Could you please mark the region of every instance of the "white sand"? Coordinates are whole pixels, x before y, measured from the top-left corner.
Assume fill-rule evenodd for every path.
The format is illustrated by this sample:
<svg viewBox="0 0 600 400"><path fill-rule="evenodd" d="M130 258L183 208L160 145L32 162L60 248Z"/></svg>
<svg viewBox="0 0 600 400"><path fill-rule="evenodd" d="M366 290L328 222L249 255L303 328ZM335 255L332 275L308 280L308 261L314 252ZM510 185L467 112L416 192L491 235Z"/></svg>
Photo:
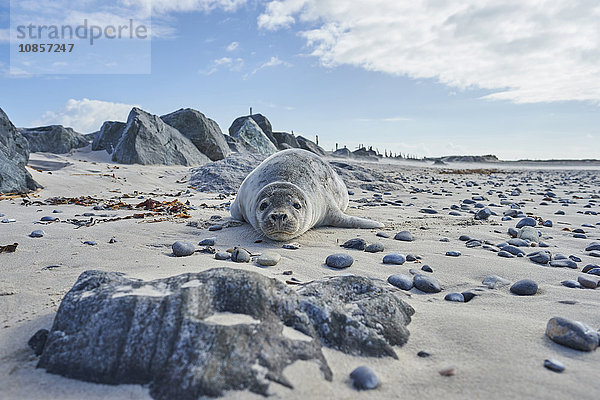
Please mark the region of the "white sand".
<svg viewBox="0 0 600 400"><path fill-rule="evenodd" d="M16 294L0 296L0 399L150 399L147 388L135 385L111 386L87 383L52 375L35 368L37 359L26 342L40 327L49 329L61 299L84 270L93 269L124 272L130 276L147 280L218 267L230 267L255 271L284 281L283 271L292 270L293 276L303 282L332 275L352 273L386 280L391 273L404 273L428 263L444 288L443 293L397 292L417 310L409 327L412 336L406 346L395 348L400 360L353 357L328 349L323 349L334 375L333 382L324 381L315 363L297 362L285 371L295 390L271 383L272 397L290 399L324 398L507 399L597 399L600 395L600 351L585 353L556 345L544 336L546 322L555 315L575 319L600 329L600 290L567 289L559 281L578 278L580 271L538 266L525 259L506 259L480 248L467 249L458 239L461 234L498 243L508 239L506 229L516 221L499 223L499 217L473 225L470 214L454 218L444 209L477 192L498 205L501 199L484 193L493 186L456 189L443 179L473 179L483 184L489 178L481 175L442 175L439 168L426 168L417 164L392 167L409 179L422 176L386 198L404 200L404 206L356 208L362 203L351 202L350 214L370 217L385 223L390 234L407 229L416 237L409 243L375 237L377 231L328 228L313 230L296 240L303 248L285 251L278 242L253 243L259 237L248 225L215 232L187 226L187 220L147 223L135 219L104 223L78 229L67 223L37 224L41 216L54 215L63 220L85 212L130 215L136 211L95 211L83 206L22 206L20 199L0 201L0 212L18 222L0 225L0 245L19 243L16 253L0 254L0 291ZM120 193L172 193L186 190L186 183L175 183L188 175L188 168L174 167L120 166L116 170L100 152L81 152L69 156L31 155L34 161L71 161L71 166L50 173L31 171L34 178L46 188L36 195L40 200L55 196L72 197L86 195L109 198ZM587 228L589 240L575 239L561 228L600 222L600 217L578 214L586 201L567 207L538 205L543 196L530 196L524 181L519 199L529 202L524 211L554 221L554 228L543 228L552 252L581 256L580 266L600 261L584 254L585 245L600 238L599 229ZM215 260L211 255L198 253L184 258L171 257L171 244L178 239L194 243L216 235L218 251L238 245L256 253L268 250L280 252L282 258L278 265L268 268ZM381 240L386 252L374 254L347 250L355 259L354 266L339 272L323 265L327 255L343 251L338 245L353 237L361 237L370 243ZM483 276L497 274L514 282L527 277L539 283L541 292L531 297L511 296L507 287L491 290L480 285ZM380 388L358 394L351 386L348 375L358 365L370 365L380 377ZM424 262L398 266L382 265L381 258L389 252L420 254ZM177 197L194 205L219 205L233 198L219 199L216 194L194 193ZM444 301L445 293L481 288L480 296L465 305ZM192 212L193 220L207 223L212 215L230 218L226 210L200 209ZM555 358L565 363L566 371L559 375L542 367L545 358ZM447 189L452 196L408 193L409 185L436 190ZM230 392L226 398L263 398L248 392ZM431 205L441 213L434 215L419 214L418 210ZM444 378L437 371L454 366L457 375ZM27 236L35 229L44 229L46 237L33 239ZM564 192L578 187L560 187L554 191L561 197L574 198ZM239 319L223 315L215 323L239 323ZM356 188L352 200L373 196ZM444 256L449 249L463 252L458 258ZM433 354L428 358L420 358L415 354L422 349ZM543 191L543 183L532 181L536 192ZM574 305L560 304L558 300L578 300ZM552 215L557 209L565 209L567 216ZM86 240L98 241L98 246L83 245ZM143 201L133 198L126 200L133 204ZM500 215L506 207L492 209ZM61 209L63 214L52 214L52 209ZM174 198L151 196L159 201ZM521 176L498 174L500 178ZM447 236L449 243L438 241ZM117 243L107 243L113 236ZM59 268L43 269L53 264Z"/></svg>

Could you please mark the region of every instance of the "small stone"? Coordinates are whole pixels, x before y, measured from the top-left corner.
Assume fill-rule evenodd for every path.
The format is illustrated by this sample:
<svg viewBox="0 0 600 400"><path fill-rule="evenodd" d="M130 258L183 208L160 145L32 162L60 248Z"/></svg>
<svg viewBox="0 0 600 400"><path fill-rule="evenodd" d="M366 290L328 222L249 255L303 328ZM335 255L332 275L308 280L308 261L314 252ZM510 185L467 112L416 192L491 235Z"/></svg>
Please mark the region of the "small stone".
<svg viewBox="0 0 600 400"><path fill-rule="evenodd" d="M413 279L413 283L414 287L426 293L437 293L441 291L441 287L438 281L434 277L417 274Z"/></svg>
<svg viewBox="0 0 600 400"><path fill-rule="evenodd" d="M275 252L263 252L256 260L256 261L259 265L264 266L273 266L277 264L280 260L281 259L281 255Z"/></svg>
<svg viewBox="0 0 600 400"><path fill-rule="evenodd" d="M433 273L433 269L428 265L423 265L421 268L421 270L426 272Z"/></svg>
<svg viewBox="0 0 600 400"><path fill-rule="evenodd" d="M544 367L552 371L559 373L563 372L565 370L565 366L560 362L554 359L548 359L544 360Z"/></svg>
<svg viewBox="0 0 600 400"><path fill-rule="evenodd" d="M389 264L402 265L406 261L406 257L403 254L399 253L392 253L385 256L384 255L383 262L385 264Z"/></svg>
<svg viewBox="0 0 600 400"><path fill-rule="evenodd" d="M574 255L570 255L569 258L570 259L575 262L580 262L583 260L579 257Z"/></svg>
<svg viewBox="0 0 600 400"><path fill-rule="evenodd" d="M470 301L477 296L476 294L468 291L460 293L463 295L464 301L466 303Z"/></svg>
<svg viewBox="0 0 600 400"><path fill-rule="evenodd" d="M95 241L84 241L83 244L92 246L96 246L97 244L97 242Z"/></svg>
<svg viewBox="0 0 600 400"><path fill-rule="evenodd" d="M472 248L482 246L482 242L479 240L474 239L465 243L465 246L468 248Z"/></svg>
<svg viewBox="0 0 600 400"><path fill-rule="evenodd" d="M514 294L522 296L528 296L537 294L538 287L537 283L529 279L524 279L517 282L511 286L510 291Z"/></svg>
<svg viewBox="0 0 600 400"><path fill-rule="evenodd" d="M173 254L177 257L189 256L195 252L195 246L191 243L183 241L178 241L174 243L173 242L172 248Z"/></svg>
<svg viewBox="0 0 600 400"><path fill-rule="evenodd" d="M492 289L504 286L510 284L510 281L504 278L494 275L491 275L487 276L483 279L482 284L486 285L489 289Z"/></svg>
<svg viewBox="0 0 600 400"><path fill-rule="evenodd" d="M561 210L559 210L555 212L555 215L565 215L565 211Z"/></svg>
<svg viewBox="0 0 600 400"><path fill-rule="evenodd" d="M550 220L546 220L545 222L544 220L543 226L546 227L551 227L553 226L553 222Z"/></svg>
<svg viewBox="0 0 600 400"><path fill-rule="evenodd" d="M211 226L207 229L210 231L215 231L222 230L223 228L223 226L218 224L216 224Z"/></svg>
<svg viewBox="0 0 600 400"><path fill-rule="evenodd" d="M587 255L594 257L599 257L600 259L600 251L592 251Z"/></svg>
<svg viewBox="0 0 600 400"><path fill-rule="evenodd" d="M460 241L464 241L467 242L473 239L470 236L466 235L461 235L459 238Z"/></svg>
<svg viewBox="0 0 600 400"><path fill-rule="evenodd" d="M2 223L12 223L16 222L16 219L6 218L5 218L0 221Z"/></svg>
<svg viewBox="0 0 600 400"><path fill-rule="evenodd" d="M507 251L502 250L497 253L498 256L506 258L514 258L515 256L507 252Z"/></svg>
<svg viewBox="0 0 600 400"><path fill-rule="evenodd" d="M109 242L107 243L112 244L119 242L115 239L117 238L112 237L109 241Z"/></svg>
<svg viewBox="0 0 600 400"><path fill-rule="evenodd" d="M457 257L461 255L461 252L459 251L447 251L445 254L446 256Z"/></svg>
<svg viewBox="0 0 600 400"><path fill-rule="evenodd" d="M557 260L553 260L549 262L549 266L554 267L563 267L575 269L577 268L577 264L573 261L568 259L559 259Z"/></svg>
<svg viewBox="0 0 600 400"><path fill-rule="evenodd" d="M33 238L39 238L44 237L45 233L43 230L35 230L31 232L29 236Z"/></svg>
<svg viewBox="0 0 600 400"><path fill-rule="evenodd" d="M582 270L583 273L586 273L595 268L600 268L600 266L593 264L587 264Z"/></svg>
<svg viewBox="0 0 600 400"><path fill-rule="evenodd" d="M527 256L530 260L539 264L543 264L544 265L548 263L551 259L551 253L548 251L537 251L527 255Z"/></svg>
<svg viewBox="0 0 600 400"><path fill-rule="evenodd" d="M63 213L63 211L61 210L56 209L51 212L55 213Z"/></svg>
<svg viewBox="0 0 600 400"><path fill-rule="evenodd" d="M432 355L429 352L425 351L419 351L417 354L418 357L425 358L429 357Z"/></svg>
<svg viewBox="0 0 600 400"><path fill-rule="evenodd" d="M231 254L231 257L232 261L239 263L246 263L250 261L251 259L250 253L244 249L237 247L235 247Z"/></svg>
<svg viewBox="0 0 600 400"><path fill-rule="evenodd" d="M573 233L573 238L583 239L587 239L587 236L585 234L581 233L575 233L574 235Z"/></svg>
<svg viewBox="0 0 600 400"><path fill-rule="evenodd" d="M354 261L353 257L348 254L340 253L336 254L329 255L326 259L326 265L333 268L340 269L347 268L352 265Z"/></svg>
<svg viewBox="0 0 600 400"><path fill-rule="evenodd" d="M282 274L288 276L293 274L293 271L291 270L286 270L285 272L284 270Z"/></svg>
<svg viewBox="0 0 600 400"><path fill-rule="evenodd" d="M598 285L599 280L596 278L584 276L578 276L578 281L583 287L591 289L595 289Z"/></svg>
<svg viewBox="0 0 600 400"><path fill-rule="evenodd" d="M378 242L368 245L365 249L365 251L368 252L373 253L380 252L384 251L384 246L382 243Z"/></svg>
<svg viewBox="0 0 600 400"><path fill-rule="evenodd" d="M492 211L488 208L487 207L480 210L476 213L474 218L477 220L485 220L489 218L492 214Z"/></svg>
<svg viewBox="0 0 600 400"><path fill-rule="evenodd" d="M512 238L508 240L508 244L513 246L520 247L529 247L529 242L523 239L517 238Z"/></svg>
<svg viewBox="0 0 600 400"><path fill-rule="evenodd" d="M361 238L355 238L347 241L340 246L342 247L352 249L362 250L366 250L365 249L367 245L365 240Z"/></svg>
<svg viewBox="0 0 600 400"><path fill-rule="evenodd" d="M447 294L444 299L447 301L456 302L466 302L462 293L453 292Z"/></svg>
<svg viewBox="0 0 600 400"><path fill-rule="evenodd" d="M534 227L536 226L537 222L534 218L530 217L524 217L526 218L522 218L517 224L516 227L517 229L521 228L525 226L529 226Z"/></svg>
<svg viewBox="0 0 600 400"><path fill-rule="evenodd" d="M413 262L417 260L418 259L420 259L421 258L417 256L412 254L407 254L406 257L406 261Z"/></svg>
<svg viewBox="0 0 600 400"><path fill-rule="evenodd" d="M412 241L414 240L412 234L408 231L400 231L402 232L398 232L394 237L395 240L406 241Z"/></svg>
<svg viewBox="0 0 600 400"><path fill-rule="evenodd" d="M210 238L206 238L199 242L198 245L201 246L214 246L216 242L216 237L212 237Z"/></svg>
<svg viewBox="0 0 600 400"><path fill-rule="evenodd" d="M525 240L529 240L531 242L538 242L539 240L539 235L538 230L530 226L525 226L519 230L518 235L517 233L518 238Z"/></svg>
<svg viewBox="0 0 600 400"><path fill-rule="evenodd" d="M302 247L301 246L299 243L293 242L292 243L288 243L283 245L282 248L287 249L294 250L296 250Z"/></svg>
<svg viewBox="0 0 600 400"><path fill-rule="evenodd" d="M444 243L450 242L450 239L448 238L443 238L438 241L442 242L446 242Z"/></svg>
<svg viewBox="0 0 600 400"><path fill-rule="evenodd" d="M565 280L561 282L562 285L569 288L582 288L582 286L578 281L572 280Z"/></svg>
<svg viewBox="0 0 600 400"><path fill-rule="evenodd" d="M42 354L45 345L48 337L49 331L46 329L40 329L29 339L28 343L29 347L33 350L36 356L38 356Z"/></svg>
<svg viewBox="0 0 600 400"><path fill-rule="evenodd" d="M586 247L585 250L586 251L592 251L597 250L595 251L600 251L600 243L592 243Z"/></svg>
<svg viewBox="0 0 600 400"><path fill-rule="evenodd" d="M351 371L350 378L352 379L354 387L359 390L371 390L377 388L378 384L379 384L377 375L375 373L370 367L366 366L361 366Z"/></svg>
<svg viewBox="0 0 600 400"><path fill-rule="evenodd" d="M430 208L424 208L420 210L420 212L428 214L435 214L439 213L434 209Z"/></svg>
<svg viewBox="0 0 600 400"><path fill-rule="evenodd" d="M516 238L519 232L520 231L518 231L514 228L510 227L509 229L508 227L508 233L511 237Z"/></svg>
<svg viewBox="0 0 600 400"><path fill-rule="evenodd" d="M49 216L45 216L41 218L40 221L46 222L50 222L57 221L58 219L57 217Z"/></svg>
<svg viewBox="0 0 600 400"><path fill-rule="evenodd" d="M385 238L389 238L392 236L387 232L386 232L380 231L382 232L377 232L376 236Z"/></svg>
<svg viewBox="0 0 600 400"><path fill-rule="evenodd" d="M231 254L227 252L219 252L215 253L215 259L220 260L227 260L231 258Z"/></svg>
<svg viewBox="0 0 600 400"><path fill-rule="evenodd" d="M546 329L546 335L554 342L573 349L584 351L592 351L598 347L600 338L598 333L590 327L581 322L560 317L554 317L548 321Z"/></svg>
<svg viewBox="0 0 600 400"><path fill-rule="evenodd" d="M586 272L587 274L600 276L600 268L592 268Z"/></svg>
<svg viewBox="0 0 600 400"><path fill-rule="evenodd" d="M387 282L400 289L405 290L410 290L413 286L413 280L411 276L400 274L395 274L388 277Z"/></svg>
<svg viewBox="0 0 600 400"><path fill-rule="evenodd" d="M449 376L454 376L456 373L456 369L453 367L448 367L450 368L446 368L439 371L439 374L442 376L451 377Z"/></svg>

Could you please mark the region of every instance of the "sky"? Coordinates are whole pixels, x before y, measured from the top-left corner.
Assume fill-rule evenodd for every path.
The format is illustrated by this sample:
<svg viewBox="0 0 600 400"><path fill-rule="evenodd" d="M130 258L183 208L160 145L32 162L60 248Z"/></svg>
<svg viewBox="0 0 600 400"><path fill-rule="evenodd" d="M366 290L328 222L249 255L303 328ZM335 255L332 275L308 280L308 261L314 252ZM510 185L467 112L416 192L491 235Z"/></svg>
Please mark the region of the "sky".
<svg viewBox="0 0 600 400"><path fill-rule="evenodd" d="M22 18L41 18L35 7L49 4L56 14L47 16L70 22L89 14L91 20L104 24L128 18L126 10L139 10L141 19L151 17L151 40L139 56L133 49L118 48L115 41L100 39L94 50L104 62L91 61L90 68L68 69L84 58L81 54L63 54L56 73L41 73L16 59L9 0L0 0L0 105L17 127L62 124L86 134L98 130L105 120L125 120L133 105L159 116L181 108L195 108L217 122L225 134L235 117L248 114L249 108L268 117L276 131L290 131L318 141L328 151L337 144L353 149L362 144L398 153L431 157L455 154L494 154L503 159L567 159L600 158L600 6L599 1L521 0L468 0L460 1L426 0L279 0L104 0L105 9L99 10L92 0L16 0ZM51 63L31 54L29 59L47 65ZM137 67L144 73L126 72ZM18 11L13 3L13 20Z"/></svg>

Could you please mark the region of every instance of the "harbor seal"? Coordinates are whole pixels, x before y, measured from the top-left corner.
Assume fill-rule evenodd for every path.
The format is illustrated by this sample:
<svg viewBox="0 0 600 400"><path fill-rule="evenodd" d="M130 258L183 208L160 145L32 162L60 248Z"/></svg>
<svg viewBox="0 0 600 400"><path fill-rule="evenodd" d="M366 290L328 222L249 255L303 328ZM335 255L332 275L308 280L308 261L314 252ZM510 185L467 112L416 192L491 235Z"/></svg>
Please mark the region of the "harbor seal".
<svg viewBox="0 0 600 400"><path fill-rule="evenodd" d="M372 220L344 214L349 202L348 192L344 183L330 165L318 156L308 151L300 149L289 149L274 154L265 160L245 178L231 207L231 214L234 219L250 223L255 230L274 240L285 241L298 237L313 227L324 226L355 228L383 228L383 224Z"/></svg>

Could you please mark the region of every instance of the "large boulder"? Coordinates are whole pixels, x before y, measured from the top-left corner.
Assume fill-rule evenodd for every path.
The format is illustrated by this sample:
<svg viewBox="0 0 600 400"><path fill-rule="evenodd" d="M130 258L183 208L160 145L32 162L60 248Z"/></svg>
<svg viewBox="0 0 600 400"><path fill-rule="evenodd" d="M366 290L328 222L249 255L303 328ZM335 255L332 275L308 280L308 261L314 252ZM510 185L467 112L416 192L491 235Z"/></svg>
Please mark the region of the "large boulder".
<svg viewBox="0 0 600 400"><path fill-rule="evenodd" d="M62 154L70 152L71 150L87 146L89 142L82 134L75 132L72 128L64 127L61 124L41 127L31 128L20 128L19 131L28 142L30 151L33 152L45 152L57 154Z"/></svg>
<svg viewBox="0 0 600 400"><path fill-rule="evenodd" d="M286 132L273 132L273 135L277 143L277 147L281 150L289 148L300 148L300 146L294 135L290 133Z"/></svg>
<svg viewBox="0 0 600 400"><path fill-rule="evenodd" d="M191 170L190 175L189 185L199 191L223 194L231 194L237 192L242 182L248 174L264 160L265 156L246 152L239 152L231 154L223 160L209 163Z"/></svg>
<svg viewBox="0 0 600 400"><path fill-rule="evenodd" d="M323 156L327 153L319 146L315 143L308 139L303 137L304 136L297 136L296 139L299 145L302 149L310 151L318 155Z"/></svg>
<svg viewBox="0 0 600 400"><path fill-rule="evenodd" d="M276 147L252 118L246 118L242 125L234 132L229 134L234 138L245 148L251 152L262 154L272 154L278 151Z"/></svg>
<svg viewBox="0 0 600 400"><path fill-rule="evenodd" d="M36 189L40 187L33 179L25 167L29 158L29 145L27 141L18 131L0 107L0 193L25 193Z"/></svg>
<svg viewBox="0 0 600 400"><path fill-rule="evenodd" d="M161 119L169 125L176 129L186 137L191 140L198 149L213 161L217 161L223 159L231 152L224 136L218 124L213 120L207 117L199 111L188 108L179 110L169 114L161 116Z"/></svg>
<svg viewBox="0 0 600 400"><path fill-rule="evenodd" d="M298 285L297 291L280 281L255 272L226 268L217 268L198 273L189 273L152 281L129 278L118 272L88 271L82 273L73 287L63 298L50 331L36 334L36 349L41 355L38 366L52 373L80 380L111 384L148 384L151 396L156 399L196 399L206 396L216 397L229 390L246 390L267 396L271 381L293 388L284 373L285 368L298 360L312 361L317 365L325 379L332 380L332 372L322 351L322 345L351 355L398 358L392 346L405 344L410 336L407 327L415 310L400 299L382 282L358 276L340 276Z"/></svg>
<svg viewBox="0 0 600 400"><path fill-rule="evenodd" d="M149 165L153 164L166 165L182 165L187 166L204 164L211 161L208 157L201 153L191 141L174 128L168 125L157 116L148 113L138 108L133 108L129 115L125 129L113 153L112 160L119 163L128 164L138 164Z"/></svg>
<svg viewBox="0 0 600 400"><path fill-rule="evenodd" d="M260 127L263 132L276 147L278 145L277 141L273 135L272 126L270 122L266 117L261 114L251 114L253 115L244 116L236 118L233 122L228 131L230 136L236 136L234 135L246 121L248 119L252 119Z"/></svg>
<svg viewBox="0 0 600 400"><path fill-rule="evenodd" d="M118 143L123 133L126 126L126 123L115 121L108 121L104 122L98 135L96 135L93 141L92 146L92 151L106 150L107 154L112 154Z"/></svg>

